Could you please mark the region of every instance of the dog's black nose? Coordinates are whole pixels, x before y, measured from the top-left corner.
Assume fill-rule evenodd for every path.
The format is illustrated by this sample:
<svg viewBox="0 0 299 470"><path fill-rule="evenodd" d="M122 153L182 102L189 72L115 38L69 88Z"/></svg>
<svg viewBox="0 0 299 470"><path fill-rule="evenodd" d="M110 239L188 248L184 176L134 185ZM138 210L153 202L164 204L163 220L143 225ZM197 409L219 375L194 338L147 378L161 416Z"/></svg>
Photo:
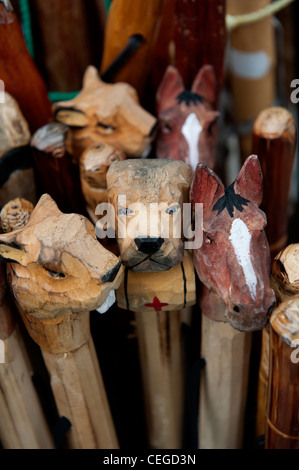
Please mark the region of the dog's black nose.
<svg viewBox="0 0 299 470"><path fill-rule="evenodd" d="M135 242L139 251L145 254L152 255L158 252L164 242L164 238L153 238L147 237L149 238L137 238L136 237Z"/></svg>

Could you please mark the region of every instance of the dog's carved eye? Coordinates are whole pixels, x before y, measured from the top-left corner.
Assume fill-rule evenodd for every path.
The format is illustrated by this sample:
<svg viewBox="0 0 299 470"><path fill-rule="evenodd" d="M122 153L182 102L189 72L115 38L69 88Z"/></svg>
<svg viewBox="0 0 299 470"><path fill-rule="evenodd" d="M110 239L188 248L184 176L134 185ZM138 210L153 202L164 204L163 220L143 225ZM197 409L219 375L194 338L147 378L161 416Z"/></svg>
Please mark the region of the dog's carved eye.
<svg viewBox="0 0 299 470"><path fill-rule="evenodd" d="M213 239L209 236L207 234L205 235L206 237L206 241L208 244L212 244L213 243Z"/></svg>
<svg viewBox="0 0 299 470"><path fill-rule="evenodd" d="M163 125L163 132L166 134L170 133L171 131L172 133L172 128L168 122L164 122Z"/></svg>
<svg viewBox="0 0 299 470"><path fill-rule="evenodd" d="M172 206L167 209L166 208L166 213L170 215L174 215L176 213L180 210L180 205L178 204L173 206Z"/></svg>
<svg viewBox="0 0 299 470"><path fill-rule="evenodd" d="M118 210L118 215L124 215L126 216L131 215L135 212L127 208L122 208Z"/></svg>
<svg viewBox="0 0 299 470"><path fill-rule="evenodd" d="M57 272L49 269L45 266L43 266L44 268L48 273L50 277L58 279L65 278L65 275L62 273Z"/></svg>

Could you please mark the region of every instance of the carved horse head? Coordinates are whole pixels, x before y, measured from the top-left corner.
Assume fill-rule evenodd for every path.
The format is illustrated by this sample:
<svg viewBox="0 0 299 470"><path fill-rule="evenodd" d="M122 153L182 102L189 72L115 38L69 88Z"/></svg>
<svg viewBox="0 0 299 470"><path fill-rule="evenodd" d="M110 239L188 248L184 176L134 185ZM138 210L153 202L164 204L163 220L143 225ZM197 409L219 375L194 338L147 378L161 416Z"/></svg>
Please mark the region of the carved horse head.
<svg viewBox="0 0 299 470"><path fill-rule="evenodd" d="M208 164L213 169L215 165L216 142L214 125L220 113L212 110L216 99L216 80L212 66L206 65L201 68L194 81L191 90L186 90L178 70L171 65L167 69L156 96L158 118L160 130L157 140L157 157L185 161L194 171L199 162Z"/></svg>
<svg viewBox="0 0 299 470"><path fill-rule="evenodd" d="M112 291L118 288L122 279L123 272L119 259L100 245L96 238L94 228L90 221L84 217L76 214L63 214L54 202L48 195L43 195L35 208L27 225L22 229L6 234L0 234L0 256L10 263L8 273L14 296L18 304L25 315L52 317L57 316L65 310L70 310L74 313L86 310L91 311L97 309L102 312L111 305L109 295Z"/></svg>
<svg viewBox="0 0 299 470"><path fill-rule="evenodd" d="M262 175L260 166L257 156L252 155L247 159L234 183L226 189L222 183L213 171L203 164L199 164L195 173L191 191L191 204L203 203L203 243L200 249L194 250L194 262L199 277L206 287L215 292L222 298L226 305L225 319L234 327L241 330L250 331L261 329L267 324L269 312L275 301L274 293L270 287L270 251L264 229L266 225L266 215L259 209L262 199Z"/></svg>
<svg viewBox="0 0 299 470"><path fill-rule="evenodd" d="M155 118L140 106L136 90L130 85L125 83L107 84L101 80L95 67L89 66L85 74L82 89L75 99L69 101L56 103L54 107L56 120L69 126L72 132L72 143L77 159L88 146L103 143L110 143L130 157L140 157L153 139L157 122Z"/></svg>
<svg viewBox="0 0 299 470"><path fill-rule="evenodd" d="M133 271L163 271L168 270L183 260L183 239L181 229L183 204L188 202L190 184L191 180L191 169L181 161L150 159L148 160L129 160L113 163L107 174L108 196L109 202L113 204L116 214L116 235L123 264Z"/></svg>

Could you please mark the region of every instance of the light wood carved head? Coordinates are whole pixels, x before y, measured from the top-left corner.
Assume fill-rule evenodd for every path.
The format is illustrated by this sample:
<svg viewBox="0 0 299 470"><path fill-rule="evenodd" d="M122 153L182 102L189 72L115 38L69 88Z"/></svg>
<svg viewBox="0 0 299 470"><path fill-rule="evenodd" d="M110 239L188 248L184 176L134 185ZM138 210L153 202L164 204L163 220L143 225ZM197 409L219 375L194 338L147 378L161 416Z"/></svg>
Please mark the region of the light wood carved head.
<svg viewBox="0 0 299 470"><path fill-rule="evenodd" d="M192 172L190 168L182 162L170 160L154 160L128 160L112 164L107 174L107 181L109 202L115 207L116 219L116 235L123 263L133 271L159 271L168 270L183 260L183 239L182 222L183 204L188 202L188 195Z"/></svg>
<svg viewBox="0 0 299 470"><path fill-rule="evenodd" d="M190 202L203 204L203 245L198 249L194 250L194 263L200 280L211 290L215 292L222 298L226 305L226 319L234 328L246 331L261 330L267 323L270 311L275 301L274 291L270 287L270 250L264 229L266 225L266 216L259 208L262 201L262 173L257 155L251 155L245 162L233 184L226 188L216 174L204 164L198 165L191 188Z"/></svg>
<svg viewBox="0 0 299 470"><path fill-rule="evenodd" d="M75 156L79 158L85 148L91 145L103 143L110 143L130 157L140 157L147 148L153 139L157 121L154 117L141 107L136 90L130 85L125 83L107 84L100 79L97 69L93 66L89 66L84 76L83 87L81 91L75 99L69 101L56 103L54 109L56 120L69 126L72 131L72 138Z"/></svg>
<svg viewBox="0 0 299 470"><path fill-rule="evenodd" d="M118 288L123 276L123 271L119 259L100 245L95 235L94 228L90 221L81 215L73 214L63 214L49 195L43 195L34 210L27 225L22 229L9 233L0 235L0 256L9 263L8 276L14 296L22 312L40 318L52 318L58 316L67 310L76 313L98 309L105 303L111 291Z"/></svg>
<svg viewBox="0 0 299 470"><path fill-rule="evenodd" d="M199 71L193 83L191 90L186 90L181 75L174 66L169 66L166 71L156 95L159 130L157 141L157 158L166 158L185 161L194 171L198 163L205 163L214 169L216 147L217 141L215 124L220 114L212 109L215 102L217 86L213 66L205 65Z"/></svg>

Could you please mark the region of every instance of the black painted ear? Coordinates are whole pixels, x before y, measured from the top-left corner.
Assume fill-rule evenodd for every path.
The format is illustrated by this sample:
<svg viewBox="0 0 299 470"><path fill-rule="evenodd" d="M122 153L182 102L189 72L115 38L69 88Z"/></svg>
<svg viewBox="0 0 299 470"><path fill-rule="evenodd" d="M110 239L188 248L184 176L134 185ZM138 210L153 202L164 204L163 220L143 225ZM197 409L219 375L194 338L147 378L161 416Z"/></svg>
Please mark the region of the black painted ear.
<svg viewBox="0 0 299 470"><path fill-rule="evenodd" d="M250 155L247 159L242 167L238 176L235 182L234 187L235 192L252 203L259 207L262 201L263 197L263 177L261 168L258 157L255 155Z"/></svg>
<svg viewBox="0 0 299 470"><path fill-rule="evenodd" d="M190 201L193 207L195 203L203 203L203 220L207 219L210 215L214 207L217 202L225 193L225 189L223 184L220 179L207 165L201 163L197 166L191 187L190 194Z"/></svg>

